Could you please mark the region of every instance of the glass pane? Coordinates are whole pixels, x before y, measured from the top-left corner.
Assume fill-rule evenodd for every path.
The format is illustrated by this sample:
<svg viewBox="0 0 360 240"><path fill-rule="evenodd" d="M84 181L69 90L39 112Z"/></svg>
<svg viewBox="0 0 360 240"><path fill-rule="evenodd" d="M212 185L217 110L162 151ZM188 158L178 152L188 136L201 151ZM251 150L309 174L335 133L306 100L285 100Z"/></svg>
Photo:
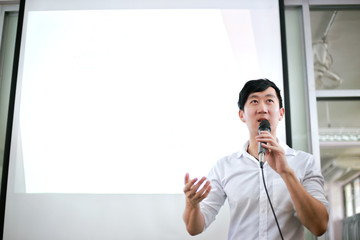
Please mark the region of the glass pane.
<svg viewBox="0 0 360 240"><path fill-rule="evenodd" d="M360 121L358 120L360 117L360 101L318 101L317 104L318 115L319 133L321 160L324 176L327 181L345 180L358 172L360 168Z"/></svg>
<svg viewBox="0 0 360 240"><path fill-rule="evenodd" d="M7 125L8 110L10 90L12 72L13 58L15 45L16 29L17 25L18 13L16 12L4 11L4 16L2 16L0 12L0 17L4 17L4 21L3 28L0 27L0 32L2 29L2 35L0 53L0 104L0 171L0 182L1 180L2 169L5 147L5 141Z"/></svg>
<svg viewBox="0 0 360 240"><path fill-rule="evenodd" d="M286 29L287 51L288 56L292 56L288 58L289 80L290 100L291 122L292 148L309 152L308 146L309 146L307 127L306 100L303 96L305 96L305 82L304 72L303 51L302 34L301 25L302 27L301 18L301 9L297 8L287 8L285 11Z"/></svg>
<svg viewBox="0 0 360 240"><path fill-rule="evenodd" d="M331 11L324 10L320 11L311 11L311 18L314 58L314 65L316 84L317 89L360 89L360 81L358 81L360 74L359 68L360 64L360 58L358 57L360 54L360 31L358 31L360 24L360 10L354 10L348 11L344 10L338 11L331 10Z"/></svg>
<svg viewBox="0 0 360 240"><path fill-rule="evenodd" d="M319 128L358 128L360 131L360 101L317 101L318 116Z"/></svg>
<svg viewBox="0 0 360 240"><path fill-rule="evenodd" d="M360 213L360 178L356 178L354 181L354 196L355 210L355 214Z"/></svg>
<svg viewBox="0 0 360 240"><path fill-rule="evenodd" d="M352 184L350 183L344 187L345 203L345 216L348 217L353 215L354 214L353 203L353 199Z"/></svg>

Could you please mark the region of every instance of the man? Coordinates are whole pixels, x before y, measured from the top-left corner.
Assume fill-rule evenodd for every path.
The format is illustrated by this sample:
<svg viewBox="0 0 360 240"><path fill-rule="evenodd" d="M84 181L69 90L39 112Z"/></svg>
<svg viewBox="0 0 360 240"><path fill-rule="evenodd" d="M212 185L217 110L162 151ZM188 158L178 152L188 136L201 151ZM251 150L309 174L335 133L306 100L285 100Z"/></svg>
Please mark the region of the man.
<svg viewBox="0 0 360 240"><path fill-rule="evenodd" d="M268 201L262 178L262 174L258 159L258 142L267 143L262 145L266 150L263 168L264 177L269 195L284 239L304 239L304 226L315 235L320 236L326 231L328 220L327 201L324 195L323 185L324 181L321 172L312 155L301 151L295 151L277 139L276 134L278 124L283 118L285 110L282 106L282 99L278 87L268 79L250 80L245 84L239 95L239 118L247 125L249 132L249 139L242 150L219 160L209 173L208 180L203 176L198 182L197 178L191 179L186 173L184 191L186 198L186 205L183 218L188 232L192 235L196 235L204 231L214 219L227 197L231 215L228 239L280 239L280 232L277 227L276 222ZM271 128L271 132L266 131L258 132L259 125L262 120L269 120Z"/></svg>

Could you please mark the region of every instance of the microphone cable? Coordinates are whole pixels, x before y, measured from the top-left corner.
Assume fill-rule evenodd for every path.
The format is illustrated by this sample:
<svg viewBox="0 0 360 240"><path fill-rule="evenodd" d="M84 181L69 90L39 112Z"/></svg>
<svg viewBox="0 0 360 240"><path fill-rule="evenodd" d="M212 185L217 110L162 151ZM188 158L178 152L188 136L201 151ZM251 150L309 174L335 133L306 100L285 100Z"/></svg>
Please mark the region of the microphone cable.
<svg viewBox="0 0 360 240"><path fill-rule="evenodd" d="M274 216L275 222L276 220L277 227L278 229L282 240L284 240L279 224L274 210L269 196L265 182L263 167L263 165L261 161L260 163L260 167L261 169L263 182L265 190L269 203L271 207L272 212Z"/></svg>

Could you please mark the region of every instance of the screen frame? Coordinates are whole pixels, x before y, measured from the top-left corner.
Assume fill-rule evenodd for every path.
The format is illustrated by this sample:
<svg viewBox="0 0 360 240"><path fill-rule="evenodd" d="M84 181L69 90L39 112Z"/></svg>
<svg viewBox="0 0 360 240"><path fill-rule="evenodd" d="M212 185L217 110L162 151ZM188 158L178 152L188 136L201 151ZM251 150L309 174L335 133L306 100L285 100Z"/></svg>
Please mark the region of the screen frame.
<svg viewBox="0 0 360 240"><path fill-rule="evenodd" d="M1 185L0 206L0 230L1 238L3 238L5 216L6 200L8 180L9 167L11 144L13 124L15 105L16 93L18 72L19 66L22 35L24 19L25 7L25 0L20 0L19 6L19 10L17 26L16 35L14 56L12 74L10 90L8 112L7 125L5 142L2 175Z"/></svg>
<svg viewBox="0 0 360 240"><path fill-rule="evenodd" d="M14 115L16 94L17 82L19 66L21 45L23 28L26 0L20 0L17 30L16 35L14 58L11 83L9 105L8 112L6 136L5 142L3 167L2 174L0 205L0 233L3 238L4 232L5 211L7 191L9 168L10 155L12 136ZM286 42L284 2L283 0L279 0L279 10L281 51L282 59L283 82L283 86L285 113L285 123L286 143L292 148L291 124L290 113L289 79L288 74L287 53Z"/></svg>

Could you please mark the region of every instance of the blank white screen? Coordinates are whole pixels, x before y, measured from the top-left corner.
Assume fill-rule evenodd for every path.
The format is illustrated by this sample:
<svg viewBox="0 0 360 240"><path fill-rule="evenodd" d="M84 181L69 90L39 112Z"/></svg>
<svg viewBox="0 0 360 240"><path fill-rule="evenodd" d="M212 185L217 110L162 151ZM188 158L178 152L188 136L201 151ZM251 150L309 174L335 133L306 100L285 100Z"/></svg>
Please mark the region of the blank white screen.
<svg viewBox="0 0 360 240"><path fill-rule="evenodd" d="M130 10L108 11L94 11L29 12L20 115L20 124L24 161L26 192L103 193L178 193L185 172L190 170L195 175L206 175L214 160L235 149L239 144L239 121L231 121L236 115L236 94L241 83L221 10ZM249 11L239 11L246 23L250 23ZM252 46L251 55L255 55L256 48ZM255 69L258 64L251 64Z"/></svg>
<svg viewBox="0 0 360 240"><path fill-rule="evenodd" d="M195 176L205 176L216 159L239 149L247 137L247 130L237 117L237 95L243 84L251 76L260 76L260 61L249 10L191 9L133 9L123 10L50 11L30 11L28 16L20 108L20 126L26 193L180 193L184 174L188 171Z"/></svg>

